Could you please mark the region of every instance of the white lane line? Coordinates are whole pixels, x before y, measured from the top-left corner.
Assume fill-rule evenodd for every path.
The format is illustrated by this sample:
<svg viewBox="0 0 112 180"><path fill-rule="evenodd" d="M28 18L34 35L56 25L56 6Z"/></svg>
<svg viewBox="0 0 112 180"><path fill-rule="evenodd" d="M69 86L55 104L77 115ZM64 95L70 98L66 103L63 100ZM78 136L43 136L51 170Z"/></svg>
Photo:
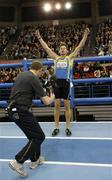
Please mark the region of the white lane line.
<svg viewBox="0 0 112 180"><path fill-rule="evenodd" d="M59 140L63 139L68 140L66 139L71 140L112 140L112 138L104 137L105 138L101 137L46 137L46 139L61 139Z"/></svg>
<svg viewBox="0 0 112 180"><path fill-rule="evenodd" d="M48 137L45 138L47 139L51 139L52 140L56 139L61 140L65 139L66 140L112 140L112 138L104 137L105 138L101 137L52 137L48 136ZM24 136L0 136L0 139L28 139Z"/></svg>
<svg viewBox="0 0 112 180"><path fill-rule="evenodd" d="M24 136L0 136L1 140L2 138L5 139L28 139Z"/></svg>
<svg viewBox="0 0 112 180"><path fill-rule="evenodd" d="M90 163L85 163L71 162L60 162L50 161L46 161L45 164L53 164L57 165L55 164L59 165L63 165L76 166L85 166L98 167L112 167L112 164L104 164Z"/></svg>
<svg viewBox="0 0 112 180"><path fill-rule="evenodd" d="M81 166L96 167L108 167L112 168L112 164L106 164L92 163L83 163L79 162L81 163L77 162L65 162L51 161L45 161L44 164L53 165L59 165L74 166ZM0 162L9 162L13 160L14 159L0 159ZM29 161L29 160L25 162L27 163L31 162Z"/></svg>

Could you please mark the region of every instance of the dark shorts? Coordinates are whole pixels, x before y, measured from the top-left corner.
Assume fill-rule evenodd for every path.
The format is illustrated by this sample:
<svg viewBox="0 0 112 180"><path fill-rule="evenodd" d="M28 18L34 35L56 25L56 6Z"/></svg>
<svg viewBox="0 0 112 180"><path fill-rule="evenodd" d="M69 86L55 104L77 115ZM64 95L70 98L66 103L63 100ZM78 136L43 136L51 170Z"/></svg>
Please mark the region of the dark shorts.
<svg viewBox="0 0 112 180"><path fill-rule="evenodd" d="M69 81L68 81L64 79L57 79L56 82L56 86L55 84L54 90L55 98L58 99L68 99L69 91L70 84Z"/></svg>

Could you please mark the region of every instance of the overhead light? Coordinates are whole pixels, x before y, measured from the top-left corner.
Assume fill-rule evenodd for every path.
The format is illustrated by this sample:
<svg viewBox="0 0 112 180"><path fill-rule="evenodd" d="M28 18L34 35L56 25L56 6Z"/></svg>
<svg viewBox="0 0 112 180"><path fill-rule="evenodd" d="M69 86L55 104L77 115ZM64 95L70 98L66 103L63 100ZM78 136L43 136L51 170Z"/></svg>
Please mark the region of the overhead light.
<svg viewBox="0 0 112 180"><path fill-rule="evenodd" d="M55 8L58 10L62 9L61 8L61 4L60 3L56 3Z"/></svg>
<svg viewBox="0 0 112 180"><path fill-rule="evenodd" d="M52 7L50 3L45 3L43 7L44 11L46 12L50 12L52 9Z"/></svg>
<svg viewBox="0 0 112 180"><path fill-rule="evenodd" d="M71 9L72 5L70 2L66 2L65 5L66 10L67 9Z"/></svg>

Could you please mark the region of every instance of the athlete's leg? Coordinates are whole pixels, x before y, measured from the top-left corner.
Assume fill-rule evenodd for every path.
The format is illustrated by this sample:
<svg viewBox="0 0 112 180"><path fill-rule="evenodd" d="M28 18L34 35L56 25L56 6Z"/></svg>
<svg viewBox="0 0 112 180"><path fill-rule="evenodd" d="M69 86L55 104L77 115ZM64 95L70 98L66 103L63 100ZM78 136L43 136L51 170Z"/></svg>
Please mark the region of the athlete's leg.
<svg viewBox="0 0 112 180"><path fill-rule="evenodd" d="M55 127L52 133L53 136L54 134L54 136L58 134L59 132L59 122L60 112L61 100L60 99L56 99L55 102L54 115Z"/></svg>
<svg viewBox="0 0 112 180"><path fill-rule="evenodd" d="M66 121L66 135L71 135L70 127L71 113L70 106L70 102L67 98L67 100L64 100L65 113Z"/></svg>

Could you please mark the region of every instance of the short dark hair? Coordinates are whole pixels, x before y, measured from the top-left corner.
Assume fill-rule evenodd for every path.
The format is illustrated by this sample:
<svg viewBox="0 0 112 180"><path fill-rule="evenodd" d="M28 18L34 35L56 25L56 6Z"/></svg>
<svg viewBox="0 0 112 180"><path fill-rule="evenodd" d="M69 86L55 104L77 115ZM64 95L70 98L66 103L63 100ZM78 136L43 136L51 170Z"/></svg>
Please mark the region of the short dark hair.
<svg viewBox="0 0 112 180"><path fill-rule="evenodd" d="M33 61L30 67L30 69L34 70L38 70L42 68L43 68L43 67L42 63L36 60L34 61Z"/></svg>
<svg viewBox="0 0 112 180"><path fill-rule="evenodd" d="M64 42L60 42L60 43L59 47L64 46L68 49L68 47L66 43Z"/></svg>

